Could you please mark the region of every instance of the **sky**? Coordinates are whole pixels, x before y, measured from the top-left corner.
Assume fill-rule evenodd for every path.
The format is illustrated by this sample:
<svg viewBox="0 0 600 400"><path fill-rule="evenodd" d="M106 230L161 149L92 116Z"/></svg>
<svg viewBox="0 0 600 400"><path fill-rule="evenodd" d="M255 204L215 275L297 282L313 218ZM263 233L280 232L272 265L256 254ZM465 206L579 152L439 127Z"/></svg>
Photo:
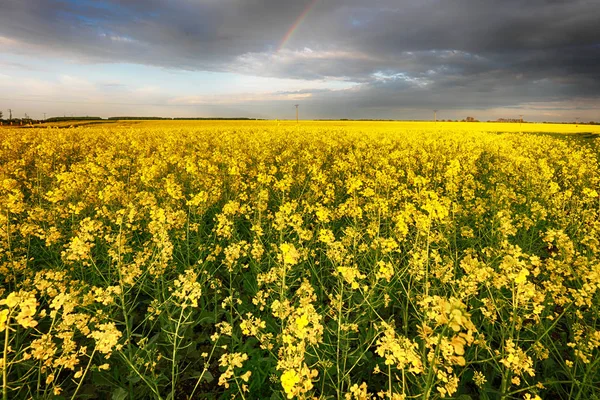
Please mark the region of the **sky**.
<svg viewBox="0 0 600 400"><path fill-rule="evenodd" d="M461 119L471 116L481 120L520 117L532 121L600 121L600 0L200 0L0 0L0 109L7 117L9 108L15 117L83 116L244 117L293 120L297 103L301 119L433 119L433 110L438 110L437 119Z"/></svg>

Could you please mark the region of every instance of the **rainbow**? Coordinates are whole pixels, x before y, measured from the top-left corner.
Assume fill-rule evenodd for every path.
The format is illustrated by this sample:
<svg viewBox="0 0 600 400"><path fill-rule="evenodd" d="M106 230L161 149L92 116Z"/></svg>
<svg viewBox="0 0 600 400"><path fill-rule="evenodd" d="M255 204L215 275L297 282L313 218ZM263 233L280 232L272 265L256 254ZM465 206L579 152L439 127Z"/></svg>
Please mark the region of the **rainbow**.
<svg viewBox="0 0 600 400"><path fill-rule="evenodd" d="M278 46L277 51L278 52L286 45L293 35L294 33L308 15L312 9L316 4L320 0L311 0L310 2L301 14L295 21L289 29Z"/></svg>

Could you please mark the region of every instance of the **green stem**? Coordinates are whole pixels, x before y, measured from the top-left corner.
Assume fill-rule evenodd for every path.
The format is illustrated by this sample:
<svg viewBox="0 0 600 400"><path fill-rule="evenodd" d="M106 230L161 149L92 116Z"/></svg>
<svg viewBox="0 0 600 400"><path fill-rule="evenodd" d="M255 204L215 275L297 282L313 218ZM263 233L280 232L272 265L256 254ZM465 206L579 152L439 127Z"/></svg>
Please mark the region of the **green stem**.
<svg viewBox="0 0 600 400"><path fill-rule="evenodd" d="M172 366L172 375L171 380L172 384L171 393L171 399L175 399L176 376L176 362L177 342L179 329L183 315L183 308L180 313L180 316L175 330L173 342Z"/></svg>
<svg viewBox="0 0 600 400"><path fill-rule="evenodd" d="M10 313L8 314L5 329L5 337L3 353L2 367L3 387L3 400L8 400L8 393L7 361L8 353L9 335L9 331Z"/></svg>
<svg viewBox="0 0 600 400"><path fill-rule="evenodd" d="M206 366L210 361L216 348L216 344L218 343L218 339L213 345L211 352L208 357L208 358L205 363L205 366L194 387L189 397L191 399L193 399L194 394L203 378L204 374L209 370Z"/></svg>
<svg viewBox="0 0 600 400"><path fill-rule="evenodd" d="M96 347L95 347L91 355L85 370L76 388L76 389L71 398L71 400L74 400L85 378L93 360L93 356L94 356L96 351Z"/></svg>
<svg viewBox="0 0 600 400"><path fill-rule="evenodd" d="M391 400L392 398L392 386L391 369L391 365L388 365L388 395Z"/></svg>
<svg viewBox="0 0 600 400"><path fill-rule="evenodd" d="M342 384L341 380L342 378L340 368L340 357L341 335L342 312L343 300L343 294L344 290L343 277L340 277L340 295L338 307L337 335L336 358L337 380L337 394L338 398L342 398Z"/></svg>
<svg viewBox="0 0 600 400"><path fill-rule="evenodd" d="M157 399L161 400L162 398L156 387L156 385L151 382L149 382L147 378L142 375L139 371L123 353L119 353L119 354L128 365L146 384L152 391L155 395Z"/></svg>
<svg viewBox="0 0 600 400"><path fill-rule="evenodd" d="M426 386L425 391L423 394L423 400L426 400L430 398L430 394L432 390L435 380L434 371L436 363L440 350L440 345L443 337L445 337L448 327L449 326L445 325L440 336L439 336L434 355L432 362L429 368L426 380Z"/></svg>

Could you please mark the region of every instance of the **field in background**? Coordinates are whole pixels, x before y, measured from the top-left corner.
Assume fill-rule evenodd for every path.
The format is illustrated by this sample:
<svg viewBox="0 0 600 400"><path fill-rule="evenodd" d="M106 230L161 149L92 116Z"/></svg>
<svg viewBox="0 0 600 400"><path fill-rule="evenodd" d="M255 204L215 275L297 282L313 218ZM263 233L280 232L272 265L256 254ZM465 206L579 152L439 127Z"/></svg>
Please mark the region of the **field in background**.
<svg viewBox="0 0 600 400"><path fill-rule="evenodd" d="M600 126L578 125L465 123L232 121L120 121L116 123L57 129L0 129L0 331L3 398L193 399L218 398L270 399L299 398L487 398L491 399L594 398L600 385L600 330L598 326L600 273L600 173L597 142Z"/></svg>
<svg viewBox="0 0 600 400"><path fill-rule="evenodd" d="M181 121L167 120L149 121L127 120L94 120L90 121L65 121L34 124L33 128L66 128L90 125L117 126L130 126L159 128L174 127L186 127L198 129L214 126L242 127L246 128L253 127L271 129L275 127L300 127L307 129L332 127L347 128L353 130L401 131L412 130L428 131L433 130L448 130L492 132L505 133L511 132L536 133L550 133L571 135L582 134L600 134L600 125L536 123L511 123L479 122L475 123L459 122L431 122L379 121L375 122L367 121L299 121L279 121L275 120L257 121L201 121L187 120ZM11 127L20 129L24 127ZM6 124L2 127L9 128Z"/></svg>

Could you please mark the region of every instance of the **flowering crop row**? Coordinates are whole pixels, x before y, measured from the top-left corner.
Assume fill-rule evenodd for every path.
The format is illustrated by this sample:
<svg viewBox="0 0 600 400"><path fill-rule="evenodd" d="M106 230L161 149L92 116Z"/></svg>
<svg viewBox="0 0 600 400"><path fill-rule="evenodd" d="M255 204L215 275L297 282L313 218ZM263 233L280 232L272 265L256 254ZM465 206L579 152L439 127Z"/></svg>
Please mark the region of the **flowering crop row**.
<svg viewBox="0 0 600 400"><path fill-rule="evenodd" d="M389 399L454 397L501 399L592 398L600 386L599 322L600 248L600 171L594 139L579 141L541 135L475 132L472 125L423 125L417 130L390 124L316 124L224 123L152 123L60 129L0 129L0 364L3 398L106 398L121 399L262 398Z"/></svg>

